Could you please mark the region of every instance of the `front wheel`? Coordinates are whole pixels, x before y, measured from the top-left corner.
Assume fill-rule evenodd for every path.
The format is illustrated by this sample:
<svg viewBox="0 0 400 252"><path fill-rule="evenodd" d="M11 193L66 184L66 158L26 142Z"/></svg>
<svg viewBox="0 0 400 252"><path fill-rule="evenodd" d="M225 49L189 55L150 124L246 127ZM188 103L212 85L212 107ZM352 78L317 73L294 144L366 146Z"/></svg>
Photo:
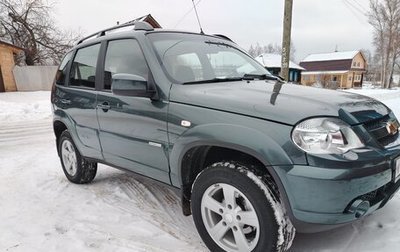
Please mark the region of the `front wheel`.
<svg viewBox="0 0 400 252"><path fill-rule="evenodd" d="M58 148L61 162L64 173L68 180L74 183L79 184L83 184L91 182L95 178L97 171L97 163L89 161L82 157L76 147L73 141L69 132L65 130L60 137Z"/></svg>
<svg viewBox="0 0 400 252"><path fill-rule="evenodd" d="M285 215L282 206L265 183L252 172L250 168L234 162L222 162L214 164L202 171L194 183L191 200L193 216L198 232L207 246L212 251L238 251L242 252L253 251L286 251L290 246L294 237L295 231L289 220Z"/></svg>

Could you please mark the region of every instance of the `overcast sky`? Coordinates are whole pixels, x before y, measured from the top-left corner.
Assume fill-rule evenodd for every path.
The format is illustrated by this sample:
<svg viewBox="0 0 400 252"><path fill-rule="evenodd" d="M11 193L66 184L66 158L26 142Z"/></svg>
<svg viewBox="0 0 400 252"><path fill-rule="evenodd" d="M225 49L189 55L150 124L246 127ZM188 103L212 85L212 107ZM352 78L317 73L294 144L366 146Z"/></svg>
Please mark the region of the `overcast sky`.
<svg viewBox="0 0 400 252"><path fill-rule="evenodd" d="M372 29L363 13L369 10L368 0L294 0L292 31L292 40L296 49L296 58L298 62L309 54L316 53L333 52L337 46L339 51L366 49L374 50L371 44L372 38ZM195 15L192 9L192 0L146 0L142 1L120 0L59 0L56 6L56 20L61 27L76 30L80 28L84 35L90 34L102 29L115 25L117 21L125 22L150 13L160 24L164 28L180 29L197 32L199 30ZM226 0L200 0L197 6L204 32L210 34L217 33L227 35L246 50L253 44L266 45L270 43L276 43L281 45L282 35L284 0L246 0L242 1Z"/></svg>

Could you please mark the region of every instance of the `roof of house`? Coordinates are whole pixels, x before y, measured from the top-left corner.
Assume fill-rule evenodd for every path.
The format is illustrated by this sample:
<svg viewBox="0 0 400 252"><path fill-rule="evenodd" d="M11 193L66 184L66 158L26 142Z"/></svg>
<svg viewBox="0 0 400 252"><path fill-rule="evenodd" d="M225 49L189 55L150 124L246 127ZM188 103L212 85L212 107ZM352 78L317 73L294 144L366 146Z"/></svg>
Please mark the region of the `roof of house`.
<svg viewBox="0 0 400 252"><path fill-rule="evenodd" d="M341 71L304 71L300 74L305 75L311 75L328 74L343 74L349 72L345 70Z"/></svg>
<svg viewBox="0 0 400 252"><path fill-rule="evenodd" d="M24 50L23 48L19 47L14 45L0 40L0 45L7 46L5 47L10 47L12 49L14 53L17 53Z"/></svg>
<svg viewBox="0 0 400 252"><path fill-rule="evenodd" d="M324 61L343 60L347 60L351 59L351 60L361 51L347 51L345 52L335 52L331 53L311 54L306 57L306 58L301 61L302 62L307 62Z"/></svg>
<svg viewBox="0 0 400 252"><path fill-rule="evenodd" d="M152 26L154 27L152 28L162 28L160 24L153 18L151 14L150 14L143 16L136 19L134 20L137 21L143 21L147 22Z"/></svg>
<svg viewBox="0 0 400 252"><path fill-rule="evenodd" d="M264 53L255 58L257 61L261 63L264 67L269 68L281 68L281 55L279 54L274 54ZM298 65L292 61L290 61L289 64L289 68L301 70L305 70L304 68Z"/></svg>
<svg viewBox="0 0 400 252"><path fill-rule="evenodd" d="M362 57L366 58L363 55L360 51L349 51L347 52L338 52L319 54L312 54L308 56L300 62L300 66L306 69L306 71L316 72L337 71L348 71L352 69L352 62L354 58L357 54L361 53ZM363 71L366 69L355 69Z"/></svg>

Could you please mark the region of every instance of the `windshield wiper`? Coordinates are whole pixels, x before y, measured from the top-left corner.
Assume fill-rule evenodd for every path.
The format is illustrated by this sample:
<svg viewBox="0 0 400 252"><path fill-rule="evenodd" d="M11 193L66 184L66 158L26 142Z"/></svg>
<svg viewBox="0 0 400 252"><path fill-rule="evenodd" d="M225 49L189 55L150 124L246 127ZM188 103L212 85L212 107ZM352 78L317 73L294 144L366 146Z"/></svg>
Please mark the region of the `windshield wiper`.
<svg viewBox="0 0 400 252"><path fill-rule="evenodd" d="M187 82L182 83L184 84L196 84L209 83L224 82L235 81L239 81L243 80L243 77L229 77L225 78L216 78L205 80L193 81Z"/></svg>
<svg viewBox="0 0 400 252"><path fill-rule="evenodd" d="M206 44L220 45L221 46L232 47L233 49L232 45L222 42L210 41L205 41Z"/></svg>
<svg viewBox="0 0 400 252"><path fill-rule="evenodd" d="M185 84L198 84L207 83L226 82L234 81L251 80L257 79L264 80L274 80L278 82L283 83L284 81L280 78L276 76L265 74L245 74L241 77L232 77L216 78L205 80L194 81L186 82L182 83Z"/></svg>
<svg viewBox="0 0 400 252"><path fill-rule="evenodd" d="M262 80L273 80L281 82L283 82L279 77L271 75L265 74L245 74L244 76L243 74L243 79L246 80L254 80L256 78Z"/></svg>

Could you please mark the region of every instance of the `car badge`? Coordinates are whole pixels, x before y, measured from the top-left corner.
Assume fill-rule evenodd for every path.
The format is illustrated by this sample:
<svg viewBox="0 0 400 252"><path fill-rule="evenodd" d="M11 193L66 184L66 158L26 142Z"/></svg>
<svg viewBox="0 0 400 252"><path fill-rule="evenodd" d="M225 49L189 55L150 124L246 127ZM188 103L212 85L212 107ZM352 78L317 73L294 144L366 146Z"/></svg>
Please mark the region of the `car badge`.
<svg viewBox="0 0 400 252"><path fill-rule="evenodd" d="M386 128L389 134L391 135L395 135L398 131L400 126L398 121L396 120L392 121L386 123Z"/></svg>

